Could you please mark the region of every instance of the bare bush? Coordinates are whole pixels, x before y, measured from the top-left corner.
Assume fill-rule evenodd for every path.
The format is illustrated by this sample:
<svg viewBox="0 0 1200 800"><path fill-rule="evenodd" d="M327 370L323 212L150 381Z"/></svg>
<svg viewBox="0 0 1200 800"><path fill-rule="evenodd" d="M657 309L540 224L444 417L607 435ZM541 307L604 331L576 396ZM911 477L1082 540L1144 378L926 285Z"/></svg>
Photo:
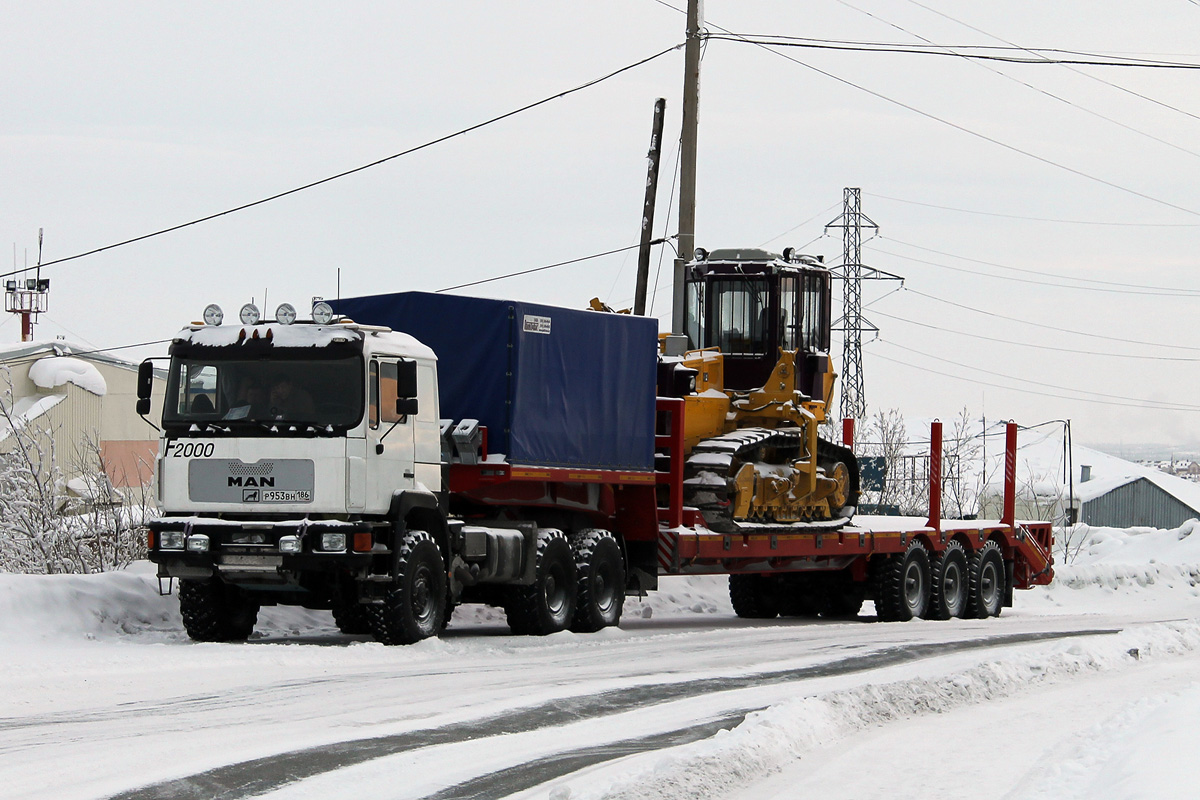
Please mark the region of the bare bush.
<svg viewBox="0 0 1200 800"><path fill-rule="evenodd" d="M69 494L51 432L17 416L10 372L4 368L4 391L0 398L0 419L6 423L7 435L0 443L0 571L27 573L89 573L122 568L145 555L145 544L137 529L145 520L148 499L143 491L138 504L126 506L125 499L115 492L104 469L97 437L87 437L78 445L75 464L82 486L79 498Z"/></svg>

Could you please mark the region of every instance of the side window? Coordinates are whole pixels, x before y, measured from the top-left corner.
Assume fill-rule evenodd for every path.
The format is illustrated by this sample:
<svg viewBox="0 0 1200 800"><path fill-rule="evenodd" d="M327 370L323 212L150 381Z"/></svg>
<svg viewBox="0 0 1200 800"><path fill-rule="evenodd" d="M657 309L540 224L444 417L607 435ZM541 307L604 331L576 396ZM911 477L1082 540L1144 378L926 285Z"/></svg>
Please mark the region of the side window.
<svg viewBox="0 0 1200 800"><path fill-rule="evenodd" d="M375 360L371 360L369 367L369 424L371 429L378 429L380 422L380 392L379 369L379 362Z"/></svg>
<svg viewBox="0 0 1200 800"><path fill-rule="evenodd" d="M794 277L785 276L780 279L780 292L779 296L780 308L780 344L784 349L793 350L797 348L799 343L799 322L796 315L797 307L796 287L798 279Z"/></svg>
<svg viewBox="0 0 1200 800"><path fill-rule="evenodd" d="M398 396L398 367L396 362L386 361L380 361L379 366L380 409L382 421L386 423L403 422L407 420L406 416L396 414L396 408Z"/></svg>

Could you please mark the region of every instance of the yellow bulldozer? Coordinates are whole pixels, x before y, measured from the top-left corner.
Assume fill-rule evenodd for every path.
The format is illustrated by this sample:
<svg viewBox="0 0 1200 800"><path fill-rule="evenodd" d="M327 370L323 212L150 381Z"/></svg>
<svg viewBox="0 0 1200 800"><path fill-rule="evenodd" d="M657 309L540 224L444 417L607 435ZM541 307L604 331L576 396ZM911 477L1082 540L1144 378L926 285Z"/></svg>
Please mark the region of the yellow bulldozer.
<svg viewBox="0 0 1200 800"><path fill-rule="evenodd" d="M780 255L759 249L699 251L685 269L686 331L661 336L658 394L685 399L685 504L700 509L709 528L722 532L806 529L834 530L848 523L859 500L859 470L852 451L820 436L836 379L830 357L831 274L819 258L797 254L789 247Z"/></svg>

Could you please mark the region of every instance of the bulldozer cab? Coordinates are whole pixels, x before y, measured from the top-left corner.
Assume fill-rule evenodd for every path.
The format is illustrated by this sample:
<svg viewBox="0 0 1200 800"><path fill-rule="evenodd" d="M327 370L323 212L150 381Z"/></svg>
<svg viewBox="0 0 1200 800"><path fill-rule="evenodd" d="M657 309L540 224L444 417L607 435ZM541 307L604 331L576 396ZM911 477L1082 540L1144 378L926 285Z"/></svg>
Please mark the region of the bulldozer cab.
<svg viewBox="0 0 1200 800"><path fill-rule="evenodd" d="M724 357L725 388L750 391L764 385L779 360L780 350L797 350L798 386L815 400L824 400L825 375L830 369L830 273L817 258L796 254L789 248L781 255L757 249L697 251L695 260L686 266L686 332L691 348L718 348Z"/></svg>

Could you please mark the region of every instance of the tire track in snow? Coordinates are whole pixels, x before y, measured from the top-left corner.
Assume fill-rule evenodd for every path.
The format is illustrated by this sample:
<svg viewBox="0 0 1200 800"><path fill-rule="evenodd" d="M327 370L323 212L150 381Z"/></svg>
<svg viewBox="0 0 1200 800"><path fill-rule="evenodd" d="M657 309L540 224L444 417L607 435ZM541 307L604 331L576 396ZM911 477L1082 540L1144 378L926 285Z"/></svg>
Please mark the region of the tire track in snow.
<svg viewBox="0 0 1200 800"><path fill-rule="evenodd" d="M594 694L559 698L535 706L519 708L485 718L433 728L305 748L223 766L178 779L167 780L114 795L111 800L203 800L253 797L304 779L376 759L428 747L470 741L499 735L523 733L709 694L862 672L954 653L1042 641L1119 633L1119 628L1009 634L947 642L900 645L821 664L762 673L712 677L671 684L648 684ZM609 745L618 748L605 757L604 747L587 747L559 754L552 760L559 772L541 777L539 783L574 772L572 756L595 764L622 755L619 745L634 747L639 739ZM705 728L701 725L647 738L647 744L660 740L659 748L671 746L670 737ZM503 771L474 779L460 788L482 781L499 780ZM720 724L724 719L705 724Z"/></svg>

